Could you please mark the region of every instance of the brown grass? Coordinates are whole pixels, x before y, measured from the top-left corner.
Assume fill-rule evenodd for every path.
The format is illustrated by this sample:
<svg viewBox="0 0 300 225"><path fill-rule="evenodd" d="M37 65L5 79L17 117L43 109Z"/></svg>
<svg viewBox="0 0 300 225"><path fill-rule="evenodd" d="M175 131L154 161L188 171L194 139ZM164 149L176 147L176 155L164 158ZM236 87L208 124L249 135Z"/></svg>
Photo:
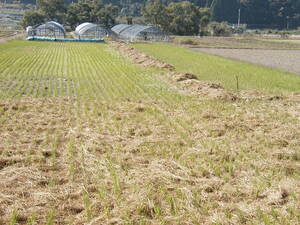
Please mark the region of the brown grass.
<svg viewBox="0 0 300 225"><path fill-rule="evenodd" d="M124 43L120 42L112 42L111 45L114 48L123 55L126 55L124 56L129 57L130 60L135 63L145 67L152 67L162 69L166 69L172 71L174 68L174 66L170 64L168 64L150 56L144 53L140 52L134 48Z"/></svg>
<svg viewBox="0 0 300 225"><path fill-rule="evenodd" d="M261 222L261 215L276 221L290 221L293 225L300 221L295 216L299 211L299 139L299 97L293 99L287 98L271 100L240 100L235 102L215 100L193 104L194 110L187 104L178 105L171 111L152 113L164 105L158 102L127 102L116 104L94 102L95 108L100 107L100 113L89 121L88 116L95 115L95 111L89 110L85 116L76 121L77 113L66 115L65 111L72 110L76 100L66 99L30 99L0 103L5 110L6 120L2 122L1 131L0 184L1 192L0 200L2 220L6 224L15 210L19 213L17 219L20 225L34 216L37 224L45 223L52 209L55 209L55 224L66 224L71 221L77 224L123 224L127 222L153 224L163 223L172 224L188 224L203 223L210 224L217 221L225 221L236 224L251 220L255 223ZM272 216L273 209L279 215L276 220Z"/></svg>

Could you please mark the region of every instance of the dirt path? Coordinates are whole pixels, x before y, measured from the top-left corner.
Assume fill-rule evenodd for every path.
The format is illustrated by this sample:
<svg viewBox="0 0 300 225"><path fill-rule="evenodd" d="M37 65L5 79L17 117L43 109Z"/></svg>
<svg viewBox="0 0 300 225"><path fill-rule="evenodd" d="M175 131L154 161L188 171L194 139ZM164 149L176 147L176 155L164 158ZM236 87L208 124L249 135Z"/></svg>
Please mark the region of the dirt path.
<svg viewBox="0 0 300 225"><path fill-rule="evenodd" d="M249 49L226 49L204 48L192 48L195 50L207 53L221 56L229 58L257 64L271 67L284 70L290 72L295 73L300 75L300 50L271 50Z"/></svg>

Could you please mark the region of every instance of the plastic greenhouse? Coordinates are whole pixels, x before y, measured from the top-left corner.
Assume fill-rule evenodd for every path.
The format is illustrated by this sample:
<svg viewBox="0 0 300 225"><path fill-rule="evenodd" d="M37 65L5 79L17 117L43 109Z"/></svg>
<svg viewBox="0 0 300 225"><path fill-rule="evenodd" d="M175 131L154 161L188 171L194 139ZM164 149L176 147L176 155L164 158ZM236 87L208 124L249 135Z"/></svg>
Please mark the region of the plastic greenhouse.
<svg viewBox="0 0 300 225"><path fill-rule="evenodd" d="M106 36L108 35L112 35L113 33L110 29L103 27L103 26L92 23L86 22L87 23L83 23L76 27L75 34L78 38L79 39L102 39Z"/></svg>
<svg viewBox="0 0 300 225"><path fill-rule="evenodd" d="M27 36L36 37L42 37L59 38L64 38L65 36L65 31L64 27L60 24L56 22L52 21L41 24L37 25L36 25L32 27L28 27L27 30Z"/></svg>
<svg viewBox="0 0 300 225"><path fill-rule="evenodd" d="M121 39L129 41L169 41L169 37L165 32L158 28L153 26L135 25L122 24L118 24L112 28L112 31L116 33L119 37Z"/></svg>

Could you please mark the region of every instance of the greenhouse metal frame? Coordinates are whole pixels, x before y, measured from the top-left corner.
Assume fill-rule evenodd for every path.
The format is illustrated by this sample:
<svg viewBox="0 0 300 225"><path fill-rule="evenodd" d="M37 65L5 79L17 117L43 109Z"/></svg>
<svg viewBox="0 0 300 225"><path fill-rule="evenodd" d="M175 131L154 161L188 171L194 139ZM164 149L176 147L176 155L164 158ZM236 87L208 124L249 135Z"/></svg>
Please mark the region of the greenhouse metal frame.
<svg viewBox="0 0 300 225"><path fill-rule="evenodd" d="M59 38L65 38L65 32L66 34L64 27L60 24L54 21L50 21L45 23L37 25L33 27L28 27L27 32L27 36L38 37L42 37Z"/></svg>
<svg viewBox="0 0 300 225"><path fill-rule="evenodd" d="M108 28L104 28L106 27L97 24L86 22L87 23L83 23L76 27L75 34L76 35L78 39L94 39L103 40L104 37L108 35L113 35L113 32Z"/></svg>
<svg viewBox="0 0 300 225"><path fill-rule="evenodd" d="M112 32L113 30L119 37L121 39L133 42L136 41L147 41L162 42L169 41L169 37L167 33L158 28L153 26L135 25L122 24L118 24L112 28Z"/></svg>

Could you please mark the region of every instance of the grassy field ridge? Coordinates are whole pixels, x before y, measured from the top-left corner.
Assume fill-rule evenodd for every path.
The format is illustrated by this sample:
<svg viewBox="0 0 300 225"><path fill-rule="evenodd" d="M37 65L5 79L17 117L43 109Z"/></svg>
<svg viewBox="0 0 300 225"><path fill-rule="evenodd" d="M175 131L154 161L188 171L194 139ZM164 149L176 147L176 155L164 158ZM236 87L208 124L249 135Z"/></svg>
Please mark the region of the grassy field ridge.
<svg viewBox="0 0 300 225"><path fill-rule="evenodd" d="M194 51L173 45L161 44L135 44L134 46L139 50L175 66L176 71L192 73L198 76L200 80L215 82L219 82L225 87L229 89L237 90L237 77L240 90L256 90L279 93L293 91L300 91L300 77L296 75L286 72L261 66L236 61L217 56L210 55Z"/></svg>

